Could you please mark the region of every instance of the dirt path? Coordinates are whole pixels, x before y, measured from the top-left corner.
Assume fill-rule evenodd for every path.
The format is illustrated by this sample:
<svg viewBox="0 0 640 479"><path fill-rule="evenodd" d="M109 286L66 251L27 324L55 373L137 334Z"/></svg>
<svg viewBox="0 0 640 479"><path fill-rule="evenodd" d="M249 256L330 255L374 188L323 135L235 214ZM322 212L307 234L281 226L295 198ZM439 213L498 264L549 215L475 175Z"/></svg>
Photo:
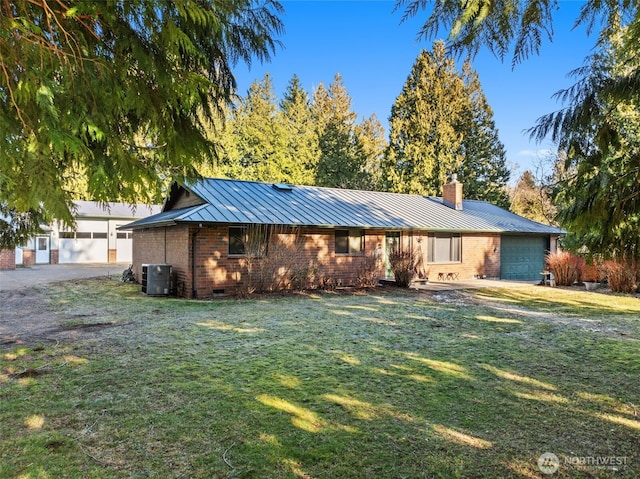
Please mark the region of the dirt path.
<svg viewBox="0 0 640 479"><path fill-rule="evenodd" d="M50 306L46 293L46 287L0 291L0 350L7 350L19 347L33 347L41 344L60 341L71 341L88 338L94 336L103 328L113 326L109 322L86 324L64 324L62 316L54 312ZM72 318L67 314L63 316L66 323Z"/></svg>

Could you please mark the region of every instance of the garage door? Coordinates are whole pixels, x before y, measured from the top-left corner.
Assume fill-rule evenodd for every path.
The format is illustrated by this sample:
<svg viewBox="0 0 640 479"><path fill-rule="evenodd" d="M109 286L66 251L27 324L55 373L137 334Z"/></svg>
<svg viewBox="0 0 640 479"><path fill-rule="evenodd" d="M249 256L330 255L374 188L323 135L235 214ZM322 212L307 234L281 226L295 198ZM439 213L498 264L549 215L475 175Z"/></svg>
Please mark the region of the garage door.
<svg viewBox="0 0 640 479"><path fill-rule="evenodd" d="M501 278L509 280L538 281L542 279L540 272L544 269L546 249L547 249L547 237L527 237L501 236Z"/></svg>
<svg viewBox="0 0 640 479"><path fill-rule="evenodd" d="M104 263L108 262L108 244L107 233L99 232L69 232L60 234L59 255L59 263Z"/></svg>
<svg viewBox="0 0 640 479"><path fill-rule="evenodd" d="M97 220L77 220L77 231L61 231L59 245L59 263L104 263L108 262L108 222Z"/></svg>

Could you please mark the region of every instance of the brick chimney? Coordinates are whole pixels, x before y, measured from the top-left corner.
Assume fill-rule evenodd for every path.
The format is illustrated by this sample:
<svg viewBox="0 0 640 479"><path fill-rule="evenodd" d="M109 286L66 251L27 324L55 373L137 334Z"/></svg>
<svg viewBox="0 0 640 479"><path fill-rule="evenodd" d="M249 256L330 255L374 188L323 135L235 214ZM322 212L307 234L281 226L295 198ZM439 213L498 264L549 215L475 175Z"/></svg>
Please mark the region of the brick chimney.
<svg viewBox="0 0 640 479"><path fill-rule="evenodd" d="M453 174L451 181L443 186L443 196L444 204L449 207L459 211L463 210L463 184L457 181L457 174Z"/></svg>

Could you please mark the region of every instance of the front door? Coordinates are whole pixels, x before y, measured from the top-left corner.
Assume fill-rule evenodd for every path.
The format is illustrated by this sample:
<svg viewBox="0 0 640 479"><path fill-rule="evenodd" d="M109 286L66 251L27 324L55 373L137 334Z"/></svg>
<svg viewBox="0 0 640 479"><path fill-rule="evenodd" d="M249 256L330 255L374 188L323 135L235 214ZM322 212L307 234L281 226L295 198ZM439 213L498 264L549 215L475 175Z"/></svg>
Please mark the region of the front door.
<svg viewBox="0 0 640 479"><path fill-rule="evenodd" d="M387 232L385 239L385 274L387 278L393 278L394 276L391 266L390 262L389 257L391 251L398 251L400 248L400 241L401 237L400 232Z"/></svg>
<svg viewBox="0 0 640 479"><path fill-rule="evenodd" d="M46 264L50 263L50 253L49 246L50 238L47 236L39 236L35 238L36 253L35 251L35 264Z"/></svg>

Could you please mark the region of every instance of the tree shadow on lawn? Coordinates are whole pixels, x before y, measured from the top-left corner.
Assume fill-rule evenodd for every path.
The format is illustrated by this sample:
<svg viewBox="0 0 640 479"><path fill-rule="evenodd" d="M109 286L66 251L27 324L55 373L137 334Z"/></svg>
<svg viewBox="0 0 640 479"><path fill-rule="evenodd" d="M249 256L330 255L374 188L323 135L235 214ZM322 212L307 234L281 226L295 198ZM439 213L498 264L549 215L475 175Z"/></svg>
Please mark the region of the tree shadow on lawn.
<svg viewBox="0 0 640 479"><path fill-rule="evenodd" d="M525 321L496 326L488 323L470 338L470 323L455 307L432 305L430 314L425 314L427 305L408 305L385 298L383 304L406 308L392 317L372 299L368 306L326 303L326 314L341 317L339 322L328 321L336 330L320 339L312 324L305 337L297 337L284 348L297 348L296 359L284 360L278 351L268 346L258 364L244 363L246 374L253 370L253 380L245 384L250 390L244 398L245 411L251 413L250 428L238 438L239 463L254 462L248 456L270 457L270 468L282 468L299 477L532 477L542 477L536 461L547 450L563 457L617 456L631 459L640 429L633 405L620 398L637 397L632 384L632 372L591 382L592 368L605 358L594 352L583 365L573 363L570 352L553 343L528 345L510 333L528 328ZM595 470L564 463L558 477L593 477ZM638 471L629 466L619 471L617 477L635 477ZM619 368L614 365L594 374L616 375Z"/></svg>
<svg viewBox="0 0 640 479"><path fill-rule="evenodd" d="M544 478L536 462L542 453L553 452L563 461L555 477L605 477L628 478L640 476L638 405L640 360L633 341L607 337L570 325L553 325L528 314L526 301L511 298L524 313L496 311L493 304L473 303L468 292L440 298L411 293L394 295L318 296L215 302L184 302L145 299L133 326L123 335L115 328L103 329L94 341L74 344L74 354L86 356L87 361L30 379L28 395L44 391L45 402L17 401L13 406L23 414L12 427L44 408L47 412L41 434L51 434L52 426L80 448L76 459L109 471L113 477L150 476L216 477L363 478L454 478ZM566 457L627 457L629 462L616 471L563 462ZM65 462L59 451L41 453L45 472L48 459Z"/></svg>

